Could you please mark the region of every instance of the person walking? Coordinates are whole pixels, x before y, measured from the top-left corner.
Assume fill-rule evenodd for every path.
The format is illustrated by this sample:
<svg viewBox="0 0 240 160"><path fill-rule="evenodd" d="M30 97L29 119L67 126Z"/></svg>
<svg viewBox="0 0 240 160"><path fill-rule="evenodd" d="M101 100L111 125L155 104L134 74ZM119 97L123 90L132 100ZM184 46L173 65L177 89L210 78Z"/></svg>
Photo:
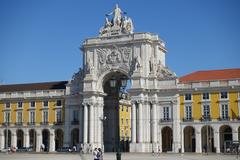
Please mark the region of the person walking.
<svg viewBox="0 0 240 160"><path fill-rule="evenodd" d="M94 160L99 160L98 153L98 149L96 147L93 152Z"/></svg>
<svg viewBox="0 0 240 160"><path fill-rule="evenodd" d="M102 148L98 148L98 156L99 160L103 160L103 153L101 149Z"/></svg>

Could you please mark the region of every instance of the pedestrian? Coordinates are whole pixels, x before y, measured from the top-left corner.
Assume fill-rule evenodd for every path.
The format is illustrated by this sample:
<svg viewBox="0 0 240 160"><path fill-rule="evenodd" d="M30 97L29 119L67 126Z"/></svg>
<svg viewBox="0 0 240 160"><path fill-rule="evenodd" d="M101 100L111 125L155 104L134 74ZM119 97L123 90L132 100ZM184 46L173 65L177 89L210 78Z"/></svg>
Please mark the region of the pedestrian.
<svg viewBox="0 0 240 160"><path fill-rule="evenodd" d="M98 148L98 156L99 160L103 160L103 153L101 149L102 148Z"/></svg>
<svg viewBox="0 0 240 160"><path fill-rule="evenodd" d="M94 160L99 160L98 153L98 151L96 147L93 152Z"/></svg>
<svg viewBox="0 0 240 160"><path fill-rule="evenodd" d="M45 151L45 145L42 143L40 147L41 152Z"/></svg>

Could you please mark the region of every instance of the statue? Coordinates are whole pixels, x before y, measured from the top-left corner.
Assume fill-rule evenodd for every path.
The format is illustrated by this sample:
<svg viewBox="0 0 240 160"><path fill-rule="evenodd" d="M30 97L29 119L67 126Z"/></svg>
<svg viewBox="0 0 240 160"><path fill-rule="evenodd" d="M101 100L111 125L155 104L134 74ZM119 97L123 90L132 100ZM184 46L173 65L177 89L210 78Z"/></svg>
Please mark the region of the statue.
<svg viewBox="0 0 240 160"><path fill-rule="evenodd" d="M122 20L121 15L123 13L119 7L118 8L118 4L116 4L116 6L113 12L112 12L108 14L105 15L107 16L114 15L113 20L113 26L120 26L121 22L121 18Z"/></svg>
<svg viewBox="0 0 240 160"><path fill-rule="evenodd" d="M105 17L105 24L103 28L102 26L100 30L99 31L100 35L103 35L109 31L112 25L113 24L109 21L108 17Z"/></svg>
<svg viewBox="0 0 240 160"><path fill-rule="evenodd" d="M133 25L132 21L130 17L125 16L123 21L122 24L122 29L124 33L133 33Z"/></svg>

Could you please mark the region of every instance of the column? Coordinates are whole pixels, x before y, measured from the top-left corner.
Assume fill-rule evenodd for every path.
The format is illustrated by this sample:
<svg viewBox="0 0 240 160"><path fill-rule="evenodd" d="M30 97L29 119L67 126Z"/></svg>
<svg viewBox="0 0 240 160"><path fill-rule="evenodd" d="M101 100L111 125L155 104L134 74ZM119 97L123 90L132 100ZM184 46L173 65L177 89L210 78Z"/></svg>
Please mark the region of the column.
<svg viewBox="0 0 240 160"><path fill-rule="evenodd" d="M234 141L238 141L238 128L233 128L232 133L233 142Z"/></svg>
<svg viewBox="0 0 240 160"><path fill-rule="evenodd" d="M131 132L132 136L131 134L132 143L136 143L136 106L135 102L133 103L132 104L131 110L132 108L131 113L131 119L132 125L131 123L132 134Z"/></svg>
<svg viewBox="0 0 240 160"><path fill-rule="evenodd" d="M178 134L181 132L180 119L180 109L179 98L176 99L172 101L172 105L170 110L171 117L173 120L173 151L176 153L178 153L180 148L181 148L181 134Z"/></svg>
<svg viewBox="0 0 240 160"><path fill-rule="evenodd" d="M219 131L214 131L214 146L216 149L216 153L220 153L220 140Z"/></svg>
<svg viewBox="0 0 240 160"><path fill-rule="evenodd" d="M70 135L71 135L70 133L69 126L71 126L70 117L71 117L70 112L69 106L70 108L70 106L66 104L65 110L64 123L64 145L65 147L69 147L70 143Z"/></svg>
<svg viewBox="0 0 240 160"><path fill-rule="evenodd" d="M89 128L89 143L91 143L91 145L94 141L94 106L92 105L90 105L90 111L89 124L90 122L89 126L90 130Z"/></svg>
<svg viewBox="0 0 240 160"><path fill-rule="evenodd" d="M29 134L28 129L24 135L24 145L25 147L29 147L30 146L29 141Z"/></svg>
<svg viewBox="0 0 240 160"><path fill-rule="evenodd" d="M201 128L197 129L196 130L196 153L202 153L202 146L201 133Z"/></svg>
<svg viewBox="0 0 240 160"><path fill-rule="evenodd" d="M104 147L103 148L104 143L103 140L103 125L105 118L104 120L103 109L103 104L99 104L98 107L98 117L99 115L98 119L99 117L98 122L98 142L100 146L99 147L103 149Z"/></svg>
<svg viewBox="0 0 240 160"><path fill-rule="evenodd" d="M83 135L84 139L83 141L85 145L86 144L88 143L88 107L86 103L84 106L84 137Z"/></svg>
<svg viewBox="0 0 240 160"><path fill-rule="evenodd" d="M79 142L80 144L83 143L83 128L84 130L83 125L83 115L84 117L83 112L84 108L81 104L79 114Z"/></svg>
<svg viewBox="0 0 240 160"><path fill-rule="evenodd" d="M143 127L142 129L143 125L143 121L142 108L142 103L139 103L138 106L139 107L138 112L139 116L138 114L139 119L138 117L139 126L138 129L139 127L138 132L139 132L138 135L138 142L141 143L143 142Z"/></svg>
<svg viewBox="0 0 240 160"><path fill-rule="evenodd" d="M182 125L181 134L181 153L182 153L186 152L184 150L184 127Z"/></svg>
<svg viewBox="0 0 240 160"><path fill-rule="evenodd" d="M12 132L11 142L11 146L12 146L16 147L17 145L17 136L15 132Z"/></svg>
<svg viewBox="0 0 240 160"><path fill-rule="evenodd" d="M157 141L157 119L156 112L157 114L156 107L156 103L153 103L152 106L152 124L153 122L152 128L153 126L152 131L152 139L153 143L156 143Z"/></svg>
<svg viewBox="0 0 240 160"><path fill-rule="evenodd" d="M36 131L37 136L36 141L36 152L40 152L40 147L42 143L42 135L41 131L37 130L39 131Z"/></svg>
<svg viewBox="0 0 240 160"><path fill-rule="evenodd" d="M5 133L0 133L0 150L3 149L5 144L3 143L5 143L4 134Z"/></svg>
<svg viewBox="0 0 240 160"><path fill-rule="evenodd" d="M50 143L49 141L50 145L49 150L50 152L54 152L55 150L55 135L54 130L51 130L50 133Z"/></svg>

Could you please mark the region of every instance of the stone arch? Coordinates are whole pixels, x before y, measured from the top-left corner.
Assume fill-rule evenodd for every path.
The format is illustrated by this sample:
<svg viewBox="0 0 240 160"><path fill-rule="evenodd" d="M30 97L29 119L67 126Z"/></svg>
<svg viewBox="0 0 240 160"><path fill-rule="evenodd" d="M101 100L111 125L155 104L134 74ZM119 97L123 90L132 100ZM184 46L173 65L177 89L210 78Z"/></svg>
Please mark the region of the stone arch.
<svg viewBox="0 0 240 160"><path fill-rule="evenodd" d="M16 133L17 139L17 146L15 147L19 148L22 148L24 145L24 131L21 129L17 129Z"/></svg>
<svg viewBox="0 0 240 160"><path fill-rule="evenodd" d="M5 148L11 147L12 139L12 131L8 129L9 130L5 129L4 132L4 147L5 145L4 149Z"/></svg>
<svg viewBox="0 0 240 160"><path fill-rule="evenodd" d="M77 146L79 143L79 128L74 128L73 130L72 128L71 135L71 145L73 146Z"/></svg>
<svg viewBox="0 0 240 160"><path fill-rule="evenodd" d="M27 132L29 132L29 145L33 150L34 152L36 149L37 135L36 131L34 130L36 129L31 129Z"/></svg>
<svg viewBox="0 0 240 160"><path fill-rule="evenodd" d="M118 69L113 69L103 72L99 77L97 83L97 90L101 92L104 92L103 84L104 85L107 78L107 76L108 76L115 72L119 72L119 73L123 74L128 77L129 80L130 78L129 73L130 72L121 68L116 68Z"/></svg>
<svg viewBox="0 0 240 160"><path fill-rule="evenodd" d="M214 150L214 130L210 125L206 125L201 128L201 132L202 148L202 152L213 152Z"/></svg>
<svg viewBox="0 0 240 160"><path fill-rule="evenodd" d="M195 152L196 145L195 134L195 128L191 126L187 126L185 127L184 128L184 151L187 152Z"/></svg>
<svg viewBox="0 0 240 160"><path fill-rule="evenodd" d="M232 127L228 125L223 125L219 128L220 144L220 151L223 152L224 152L224 149L226 149L230 147L229 144L230 146L230 141L232 141Z"/></svg>
<svg viewBox="0 0 240 160"><path fill-rule="evenodd" d="M164 127L163 127L161 131L162 135L162 152L165 152L172 151L173 134L172 128L168 127L170 126L166 126Z"/></svg>
<svg viewBox="0 0 240 160"><path fill-rule="evenodd" d="M57 150L62 147L63 147L64 132L63 130L59 128L60 129L56 129L55 132L55 150Z"/></svg>
<svg viewBox="0 0 240 160"><path fill-rule="evenodd" d="M44 144L44 148L45 146L44 151L49 151L50 141L50 133L49 129L43 129L42 132L42 144Z"/></svg>

